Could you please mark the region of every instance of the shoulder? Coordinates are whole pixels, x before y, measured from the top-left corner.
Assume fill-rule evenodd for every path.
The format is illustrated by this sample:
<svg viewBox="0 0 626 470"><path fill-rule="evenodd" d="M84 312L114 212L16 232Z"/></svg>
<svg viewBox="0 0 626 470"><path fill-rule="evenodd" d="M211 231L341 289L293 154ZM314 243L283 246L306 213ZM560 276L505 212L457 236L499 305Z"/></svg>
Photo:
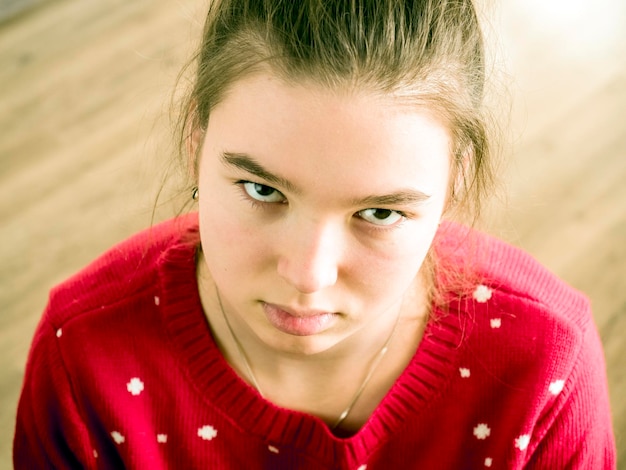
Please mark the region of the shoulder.
<svg viewBox="0 0 626 470"><path fill-rule="evenodd" d="M69 319L88 312L102 309L130 298L152 287L156 281L158 266L163 255L171 247L197 232L197 214L193 213L154 225L134 235L111 248L84 268L51 290L46 316L50 323L59 327Z"/></svg>
<svg viewBox="0 0 626 470"><path fill-rule="evenodd" d="M437 245L437 252L448 271L460 269L467 284L463 286L463 294L457 307L465 330L467 352L480 358L494 376L502 378L517 374L531 380L522 386L543 383L549 386L552 382L575 378L574 370L585 356L595 356L602 350L599 342L588 339L598 337L588 298L551 272L528 253L490 235L457 224L444 224Z"/></svg>
<svg viewBox="0 0 626 470"><path fill-rule="evenodd" d="M494 433L516 457L535 459L541 468L563 468L563 462L578 459L587 462L600 458L605 449L610 458L612 443L604 358L601 343L587 297L570 286L543 266L529 254L496 238L460 225L442 224L435 246L437 258L442 266L444 281L449 281L458 293L443 313L445 321L461 324L460 335L455 343L459 370L451 382L456 397L462 396L465 409L474 421L487 423ZM594 451L571 455L582 444L594 440ZM580 464L580 468L606 468L602 465ZM572 447L562 448L563 441L570 442Z"/></svg>

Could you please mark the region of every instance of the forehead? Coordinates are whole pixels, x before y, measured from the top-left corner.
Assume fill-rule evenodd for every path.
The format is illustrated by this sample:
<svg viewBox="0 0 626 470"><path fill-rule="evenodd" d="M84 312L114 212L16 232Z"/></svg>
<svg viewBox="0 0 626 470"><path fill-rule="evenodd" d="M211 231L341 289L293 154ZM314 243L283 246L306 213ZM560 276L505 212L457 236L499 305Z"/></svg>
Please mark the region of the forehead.
<svg viewBox="0 0 626 470"><path fill-rule="evenodd" d="M450 141L448 129L427 108L404 105L398 97L355 88L332 89L310 81L299 83L287 82L268 72L247 77L233 84L223 99L213 110L209 119L205 144L212 153L243 153L250 155L267 169L276 171L291 179L338 185L358 178L369 180L369 184L378 186L423 184L427 180L440 181L432 177L434 173L447 175L450 155Z"/></svg>

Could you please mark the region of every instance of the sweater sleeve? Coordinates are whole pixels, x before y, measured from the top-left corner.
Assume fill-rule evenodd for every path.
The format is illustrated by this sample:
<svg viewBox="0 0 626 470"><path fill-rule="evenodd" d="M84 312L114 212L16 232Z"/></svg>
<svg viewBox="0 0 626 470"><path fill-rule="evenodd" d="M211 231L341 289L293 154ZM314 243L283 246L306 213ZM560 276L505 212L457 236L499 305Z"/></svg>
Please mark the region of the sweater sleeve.
<svg viewBox="0 0 626 470"><path fill-rule="evenodd" d="M62 330L52 326L45 314L35 333L27 364L24 382L18 407L16 427L13 446L13 461L15 469L47 469L94 468L94 458L87 429L78 410L58 346L58 339L62 334Z"/></svg>
<svg viewBox="0 0 626 470"><path fill-rule="evenodd" d="M534 451L529 453L529 460L525 468L532 469L582 469L612 470L616 468L616 450L612 427L605 368L605 361L601 343L597 330L591 321L585 330L579 354L571 374L557 402L536 431L538 444Z"/></svg>

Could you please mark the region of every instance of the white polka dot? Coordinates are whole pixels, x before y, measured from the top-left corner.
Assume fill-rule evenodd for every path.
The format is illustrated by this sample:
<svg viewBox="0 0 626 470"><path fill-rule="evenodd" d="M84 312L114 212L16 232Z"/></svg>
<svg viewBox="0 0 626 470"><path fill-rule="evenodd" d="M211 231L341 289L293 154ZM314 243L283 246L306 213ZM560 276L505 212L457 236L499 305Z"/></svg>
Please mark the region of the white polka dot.
<svg viewBox="0 0 626 470"><path fill-rule="evenodd" d="M270 445L269 444L268 449L269 451L276 454L279 454L279 449L274 446Z"/></svg>
<svg viewBox="0 0 626 470"><path fill-rule="evenodd" d="M125 442L125 438L122 434L117 431L110 432L112 437L117 444L120 444Z"/></svg>
<svg viewBox="0 0 626 470"><path fill-rule="evenodd" d="M501 327L501 318L494 318L490 320L490 327L496 329Z"/></svg>
<svg viewBox="0 0 626 470"><path fill-rule="evenodd" d="M491 467L493 462L492 458L486 458L484 462L484 466L487 467Z"/></svg>
<svg viewBox="0 0 626 470"><path fill-rule="evenodd" d="M198 436L205 440L211 440L217 436L217 431L213 426L209 425L206 425L198 429Z"/></svg>
<svg viewBox="0 0 626 470"><path fill-rule="evenodd" d="M528 447L530 440L530 436L528 435L522 435L515 439L515 447L522 451L526 449Z"/></svg>
<svg viewBox="0 0 626 470"><path fill-rule="evenodd" d="M563 390L564 386L564 380L557 380L549 384L549 390L553 395L557 395Z"/></svg>
<svg viewBox="0 0 626 470"><path fill-rule="evenodd" d="M482 284L477 286L473 293L473 297L477 302L482 303L486 302L491 298L492 294L492 289Z"/></svg>
<svg viewBox="0 0 626 470"><path fill-rule="evenodd" d="M59 339L62 335L62 330L60 327L56 332L57 339L58 337Z"/></svg>
<svg viewBox="0 0 626 470"><path fill-rule="evenodd" d="M154 296L154 302L156 306L159 306L160 304L160 300L159 296Z"/></svg>
<svg viewBox="0 0 626 470"><path fill-rule="evenodd" d="M94 458L96 458L97 460L98 456L98 453L94 448L93 453Z"/></svg>
<svg viewBox="0 0 626 470"><path fill-rule="evenodd" d="M484 423L480 423L473 429L473 433L476 438L481 440L485 439L489 436L491 431L488 425Z"/></svg>
<svg viewBox="0 0 626 470"><path fill-rule="evenodd" d="M157 434L157 442L160 443L167 443L168 436L165 434Z"/></svg>
<svg viewBox="0 0 626 470"><path fill-rule="evenodd" d="M127 389L132 395L136 396L140 394L144 389L144 384L139 378L135 377L130 380L130 381L127 385Z"/></svg>
<svg viewBox="0 0 626 470"><path fill-rule="evenodd" d="M365 470L367 469L367 465L365 464L361 465L360 468L359 466L357 470Z"/></svg>
<svg viewBox="0 0 626 470"><path fill-rule="evenodd" d="M460 371L460 375L462 378L466 378L470 377L470 369L466 368L460 368L459 371Z"/></svg>

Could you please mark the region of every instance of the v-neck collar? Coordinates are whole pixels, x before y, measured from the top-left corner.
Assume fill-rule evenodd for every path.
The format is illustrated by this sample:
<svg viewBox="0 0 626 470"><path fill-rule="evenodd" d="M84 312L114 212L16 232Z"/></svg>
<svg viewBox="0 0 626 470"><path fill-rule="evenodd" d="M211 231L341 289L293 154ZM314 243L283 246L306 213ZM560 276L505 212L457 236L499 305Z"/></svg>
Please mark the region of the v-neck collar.
<svg viewBox="0 0 626 470"><path fill-rule="evenodd" d="M450 308L448 313L435 309L428 323L423 338L410 362L371 416L358 432L347 438L336 437L321 419L301 412L284 409L266 400L253 388L241 379L225 360L212 337L199 297L196 275L196 253L199 242L197 221L192 223L186 234L163 253L159 263L159 275L162 293L162 310L165 324L181 363L187 370L189 377L205 401L220 409L245 432L252 434L272 445L297 449L323 460L331 466L339 460L359 462L365 461L408 421L413 420L444 392L458 365L459 348L463 334L458 315Z"/></svg>

